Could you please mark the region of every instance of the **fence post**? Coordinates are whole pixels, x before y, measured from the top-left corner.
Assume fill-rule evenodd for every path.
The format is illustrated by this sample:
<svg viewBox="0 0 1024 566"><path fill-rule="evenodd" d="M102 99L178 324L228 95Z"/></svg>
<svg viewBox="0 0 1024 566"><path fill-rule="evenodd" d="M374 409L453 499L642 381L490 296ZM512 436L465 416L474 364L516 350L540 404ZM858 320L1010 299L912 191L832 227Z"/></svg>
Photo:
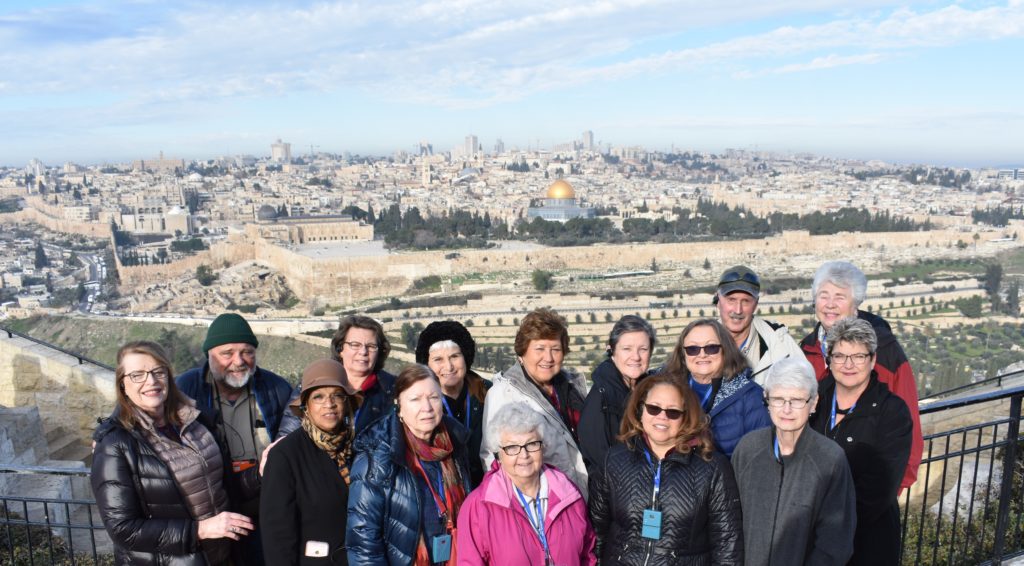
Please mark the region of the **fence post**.
<svg viewBox="0 0 1024 566"><path fill-rule="evenodd" d="M1000 489L1000 500L995 533L993 564L997 565L1001 564L1004 551L1006 532L1008 528L1010 504L1014 474L1016 462L1021 413L1022 398L1019 394L1011 398L1010 417L1007 434L1007 447L1004 454L1003 467Z"/></svg>

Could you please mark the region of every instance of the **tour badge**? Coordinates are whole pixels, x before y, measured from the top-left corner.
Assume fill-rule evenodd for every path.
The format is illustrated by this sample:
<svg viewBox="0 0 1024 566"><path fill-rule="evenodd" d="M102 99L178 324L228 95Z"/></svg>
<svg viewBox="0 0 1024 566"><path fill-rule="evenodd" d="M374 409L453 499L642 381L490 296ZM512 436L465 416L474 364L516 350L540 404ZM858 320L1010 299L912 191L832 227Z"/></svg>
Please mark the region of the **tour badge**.
<svg viewBox="0 0 1024 566"><path fill-rule="evenodd" d="M661 535L662 513L663 512L651 509L646 509L643 511L642 532L642 537L654 540L659 540Z"/></svg>
<svg viewBox="0 0 1024 566"><path fill-rule="evenodd" d="M446 562L451 558L452 542L452 536L448 534L434 536L432 539L432 553L431 553L434 563L441 563Z"/></svg>

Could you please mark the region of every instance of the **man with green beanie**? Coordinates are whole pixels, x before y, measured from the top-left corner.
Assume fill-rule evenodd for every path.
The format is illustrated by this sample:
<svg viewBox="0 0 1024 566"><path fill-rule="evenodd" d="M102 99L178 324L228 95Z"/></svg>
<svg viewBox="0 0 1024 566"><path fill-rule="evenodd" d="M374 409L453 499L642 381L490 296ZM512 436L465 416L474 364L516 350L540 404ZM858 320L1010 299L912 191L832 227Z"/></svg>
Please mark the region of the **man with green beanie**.
<svg viewBox="0 0 1024 566"><path fill-rule="evenodd" d="M256 365L256 353L259 343L247 321L240 315L233 313L220 314L211 324L202 345L207 357L205 364L182 373L176 380L179 389L194 400L199 410L210 414L216 424L216 433L230 452L232 471L237 474L258 465L262 453L271 442L283 437L292 430L282 426L282 417L287 411L293 388L281 377ZM237 543L233 551L237 564L263 564L257 521L257 530ZM234 509L257 520L258 497L240 502L237 494L231 494Z"/></svg>

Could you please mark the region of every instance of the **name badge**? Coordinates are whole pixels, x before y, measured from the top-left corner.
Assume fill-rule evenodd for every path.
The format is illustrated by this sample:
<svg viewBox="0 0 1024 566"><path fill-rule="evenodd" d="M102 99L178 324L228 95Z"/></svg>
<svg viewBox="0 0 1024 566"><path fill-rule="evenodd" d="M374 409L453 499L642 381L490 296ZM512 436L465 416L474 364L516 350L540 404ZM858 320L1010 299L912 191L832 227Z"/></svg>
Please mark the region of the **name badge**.
<svg viewBox="0 0 1024 566"><path fill-rule="evenodd" d="M306 542L305 549L305 557L327 557L330 552L330 548L327 542L309 540Z"/></svg>
<svg viewBox="0 0 1024 566"><path fill-rule="evenodd" d="M646 509L643 511L642 530L642 537L644 538L656 540L660 539L662 518L662 512L651 509Z"/></svg>
<svg viewBox="0 0 1024 566"><path fill-rule="evenodd" d="M432 551L431 553L434 563L440 563L448 561L451 555L452 536L450 534L436 535L432 539Z"/></svg>

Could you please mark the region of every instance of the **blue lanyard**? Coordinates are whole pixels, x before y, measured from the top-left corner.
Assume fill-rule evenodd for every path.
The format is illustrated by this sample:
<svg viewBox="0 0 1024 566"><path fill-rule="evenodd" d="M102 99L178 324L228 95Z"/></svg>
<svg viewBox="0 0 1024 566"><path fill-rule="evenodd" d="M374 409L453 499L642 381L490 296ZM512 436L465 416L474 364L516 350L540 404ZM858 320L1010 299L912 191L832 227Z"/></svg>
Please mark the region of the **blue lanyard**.
<svg viewBox="0 0 1024 566"><path fill-rule="evenodd" d="M740 352L742 353L751 337L752 332L753 334L753 329L751 328L747 336L742 343L739 348Z"/></svg>
<svg viewBox="0 0 1024 566"><path fill-rule="evenodd" d="M835 421L837 412L837 406L836 393L834 391L831 405L831 409L829 426L829 430L835 429L836 425ZM856 405L856 401L847 411L847 414L853 411Z"/></svg>
<svg viewBox="0 0 1024 566"><path fill-rule="evenodd" d="M660 489L661 470L662 460L659 460L656 467L655 467L650 454L645 446L644 453L645 457L650 465L655 468L654 481L654 487L652 497L652 507L655 505Z"/></svg>
<svg viewBox="0 0 1024 566"><path fill-rule="evenodd" d="M703 395L701 399L701 405L702 409L705 408L708 401L712 393L714 388L713 384L709 384L707 390ZM703 384L698 384L691 375L689 379L691 389L695 391L695 393L698 388L695 386Z"/></svg>
<svg viewBox="0 0 1024 566"><path fill-rule="evenodd" d="M544 519L539 490L534 502L536 513L536 522L530 508L523 494L517 487L513 486L530 524L536 533L545 553L545 558L550 558L550 551L544 528Z"/></svg>
<svg viewBox="0 0 1024 566"><path fill-rule="evenodd" d="M774 454L777 461L781 461L781 458L779 440L777 436L774 440Z"/></svg>
<svg viewBox="0 0 1024 566"><path fill-rule="evenodd" d="M468 432L470 429L470 394L466 390L465 413L464 419L465 421L464 426ZM445 395L442 395L442 401L447 414L454 419L457 418L453 411L451 409Z"/></svg>
<svg viewBox="0 0 1024 566"><path fill-rule="evenodd" d="M447 505L446 501L442 470L439 470L437 476L438 480L437 485L437 490L435 491L433 484L429 477L429 475L422 459L420 459L420 466L423 471L426 480L437 509L439 517L444 517L447 510ZM439 467L442 464L438 463Z"/></svg>

